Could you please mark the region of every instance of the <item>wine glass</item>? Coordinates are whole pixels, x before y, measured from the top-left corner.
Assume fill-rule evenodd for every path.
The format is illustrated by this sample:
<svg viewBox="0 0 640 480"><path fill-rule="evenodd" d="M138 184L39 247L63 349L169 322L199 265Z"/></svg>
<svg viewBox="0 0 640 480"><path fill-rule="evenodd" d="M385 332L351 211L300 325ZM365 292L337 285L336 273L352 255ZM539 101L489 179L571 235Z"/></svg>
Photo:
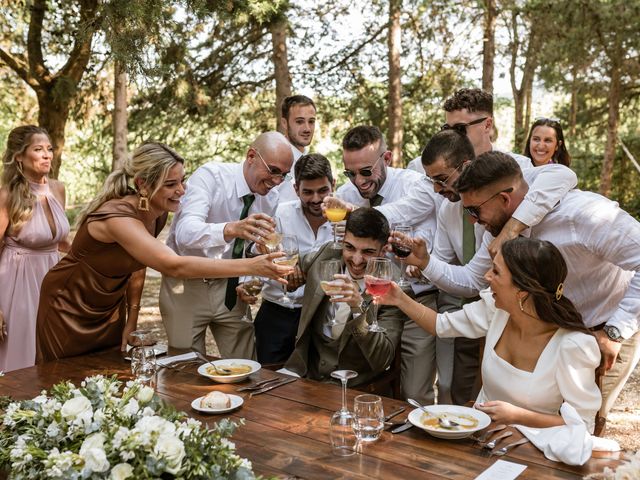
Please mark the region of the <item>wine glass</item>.
<svg viewBox="0 0 640 480"><path fill-rule="evenodd" d="M320 285L325 294L333 298L339 297L342 290L343 280L339 279L335 279L335 275L342 273L342 261L337 259L321 261L319 274L321 280ZM336 319L336 304L330 301L328 314L329 318L327 325L330 327L337 325L338 323Z"/></svg>
<svg viewBox="0 0 640 480"><path fill-rule="evenodd" d="M284 256L274 259L274 262L279 264L286 265L293 267L298 263L299 257L299 249L298 240L296 235L281 235L281 240L279 246L281 251L285 253ZM293 302L287 294L286 286L282 284L283 294L278 300L284 304L293 304Z"/></svg>
<svg viewBox="0 0 640 480"><path fill-rule="evenodd" d="M380 436L384 427L384 413L381 396L370 394L363 394L355 397L354 402L354 413L356 420L356 433L360 441L365 442L372 442L377 440Z"/></svg>
<svg viewBox="0 0 640 480"><path fill-rule="evenodd" d="M331 373L332 377L340 380L342 385L342 405L340 410L334 413L330 421L330 436L333 454L340 456L349 456L356 453L359 442L355 429L355 415L347 409L346 394L348 380L357 377L357 372L350 370L338 370Z"/></svg>
<svg viewBox="0 0 640 480"><path fill-rule="evenodd" d="M273 217L276 224L274 232L268 233L263 236L264 242L270 253L278 251L281 241L283 233L281 221L278 217Z"/></svg>
<svg viewBox="0 0 640 480"><path fill-rule="evenodd" d="M139 329L129 334L136 339L136 345L131 351L131 367L134 378L146 385L150 386L155 389L156 383L156 357L153 345L152 334L150 330L143 329Z"/></svg>
<svg viewBox="0 0 640 480"><path fill-rule="evenodd" d="M337 239L337 225L346 218L347 210L341 200L330 195L331 196L325 197L325 217L332 223L333 229L333 235L334 239L331 248L336 249L342 249L342 244Z"/></svg>
<svg viewBox="0 0 640 480"><path fill-rule="evenodd" d="M367 329L371 332L386 332L386 328L379 326L377 317L378 309L378 299L387 293L391 286L392 276L391 260L387 258L377 257L373 257L368 260L365 272L365 285L367 293L374 297L372 322Z"/></svg>
<svg viewBox="0 0 640 480"><path fill-rule="evenodd" d="M411 226L400 224L394 224L392 230L392 236L393 240L391 244L393 252L400 260L400 265L401 275L398 284L401 287L406 287L410 285L410 283L405 276L405 268L404 259L411 254L412 248L413 229ZM402 234L402 236L395 236L396 232Z"/></svg>
<svg viewBox="0 0 640 480"><path fill-rule="evenodd" d="M256 296L260 295L264 285L264 281L260 277L254 276L250 276L244 281L243 286L248 295L252 296ZM245 322L252 323L251 309L251 305L247 303L245 312L242 318L241 316L241 321Z"/></svg>

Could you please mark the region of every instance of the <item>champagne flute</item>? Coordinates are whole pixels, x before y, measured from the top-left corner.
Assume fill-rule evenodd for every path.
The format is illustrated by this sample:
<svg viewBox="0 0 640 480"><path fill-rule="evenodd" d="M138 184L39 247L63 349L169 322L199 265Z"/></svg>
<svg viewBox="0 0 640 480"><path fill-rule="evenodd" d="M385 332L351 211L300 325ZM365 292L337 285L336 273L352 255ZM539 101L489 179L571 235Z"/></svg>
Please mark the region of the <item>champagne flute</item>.
<svg viewBox="0 0 640 480"><path fill-rule="evenodd" d="M330 436L333 454L340 456L349 456L355 454L358 448L359 440L355 428L355 423L356 419L353 413L347 409L346 394L348 380L357 377L357 372L350 370L338 370L331 373L332 377L340 380L342 385L342 405L340 410L334 413L330 421Z"/></svg>
<svg viewBox="0 0 640 480"><path fill-rule="evenodd" d="M335 275L342 273L342 261L337 259L330 260L325 260L320 263L320 285L325 294L333 298L338 297L342 290L343 280L335 279ZM330 327L334 326L338 324L336 317L336 304L330 301L328 313L329 318L327 325Z"/></svg>
<svg viewBox="0 0 640 480"><path fill-rule="evenodd" d="M251 296L256 296L260 295L264 285L264 281L259 277L255 276L251 276L243 283L243 287L246 292ZM241 321L252 323L253 321L251 314L251 305L247 302L245 313L241 319Z"/></svg>
<svg viewBox="0 0 640 480"><path fill-rule="evenodd" d="M332 223L334 240L331 248L336 249L342 249L342 244L337 239L337 225L346 218L347 210L342 202L331 194L327 197L325 197L325 205L326 203L325 214L326 218Z"/></svg>
<svg viewBox="0 0 640 480"><path fill-rule="evenodd" d="M368 260L365 272L365 284L367 293L374 297L372 322L367 329L371 332L384 332L387 330L378 324L377 314L379 306L378 299L390 290L392 278L392 264L390 258L374 257Z"/></svg>
<svg viewBox="0 0 640 480"><path fill-rule="evenodd" d="M296 235L281 235L280 250L286 254L281 257L274 259L274 262L279 264L286 265L293 267L298 263L299 257L299 249L298 240ZM278 300L284 304L293 304L293 302L287 294L287 286L283 285L282 284L283 294Z"/></svg>
<svg viewBox="0 0 640 480"><path fill-rule="evenodd" d="M406 287L410 285L410 282L406 279L404 259L411 254L412 248L413 228L410 226L402 224L394 224L392 230L392 249L394 254L399 258L401 274L398 284L401 287ZM395 236L396 232L402 234L402 236Z"/></svg>

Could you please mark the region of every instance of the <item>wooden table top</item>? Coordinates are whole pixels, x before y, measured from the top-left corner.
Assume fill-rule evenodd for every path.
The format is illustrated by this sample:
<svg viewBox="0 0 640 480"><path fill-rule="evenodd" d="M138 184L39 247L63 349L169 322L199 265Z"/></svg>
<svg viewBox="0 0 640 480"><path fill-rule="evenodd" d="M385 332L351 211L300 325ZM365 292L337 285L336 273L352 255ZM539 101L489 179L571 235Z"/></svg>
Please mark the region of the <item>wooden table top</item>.
<svg viewBox="0 0 640 480"><path fill-rule="evenodd" d="M602 458L592 458L585 466L577 467L549 461L531 444L522 445L503 457L490 457L470 439L456 440L443 440L431 437L425 432L416 428L395 435L385 431L377 442L364 446L362 453L349 457L339 457L332 454L329 439L329 421L333 413L340 408L341 395L339 386L302 379L247 400L240 409L225 415L204 415L190 408L191 400L216 389L229 393L250 382L224 385L215 383L197 374L195 366L181 371L162 368L159 373L157 392L163 399L205 423L211 423L226 416L235 419L244 418L246 423L237 430L233 437L238 453L251 461L257 474L282 478L327 479L473 479L494 463L498 458L526 465L527 469L517 478L526 479L579 479L588 473L602 472L605 466L615 467L619 464L620 453L603 452ZM130 366L116 350L65 359L8 373L0 379L0 395L10 395L17 399L32 398L55 383L67 379L78 385L86 376L100 374L130 377ZM393 421L403 421L412 407L401 401L383 398L385 413L402 406L407 410ZM251 376L251 380L256 381L283 375L263 369ZM349 390L348 401L352 406L353 397L361 392ZM520 438L517 431L510 441Z"/></svg>

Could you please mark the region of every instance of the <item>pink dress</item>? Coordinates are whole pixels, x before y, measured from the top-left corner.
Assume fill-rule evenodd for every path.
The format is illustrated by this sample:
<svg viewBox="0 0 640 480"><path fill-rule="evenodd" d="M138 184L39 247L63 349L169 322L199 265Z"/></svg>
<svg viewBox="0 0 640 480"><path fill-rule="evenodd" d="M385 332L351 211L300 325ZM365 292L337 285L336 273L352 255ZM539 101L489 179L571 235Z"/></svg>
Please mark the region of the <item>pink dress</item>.
<svg viewBox="0 0 640 480"><path fill-rule="evenodd" d="M69 224L62 206L50 191L49 184L38 184L30 183L31 191L41 198L46 197L53 216L55 227L55 237L47 220L44 208L39 201L35 203L32 217L16 236L4 235L5 246L0 255L0 309L4 315L7 326L7 337L0 344L0 371L9 371L31 366L35 364L36 348L36 321L41 285L44 276L59 260L58 243L66 238L69 233Z"/></svg>

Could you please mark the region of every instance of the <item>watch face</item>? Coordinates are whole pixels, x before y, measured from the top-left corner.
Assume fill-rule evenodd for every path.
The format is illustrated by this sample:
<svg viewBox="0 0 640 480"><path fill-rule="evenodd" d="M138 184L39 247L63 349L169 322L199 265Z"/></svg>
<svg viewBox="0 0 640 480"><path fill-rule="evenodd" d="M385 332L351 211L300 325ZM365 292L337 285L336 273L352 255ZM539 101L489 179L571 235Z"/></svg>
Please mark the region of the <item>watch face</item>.
<svg viewBox="0 0 640 480"><path fill-rule="evenodd" d="M614 341L620 341L621 339L621 335L617 327L613 326L605 326L603 329L609 338Z"/></svg>

